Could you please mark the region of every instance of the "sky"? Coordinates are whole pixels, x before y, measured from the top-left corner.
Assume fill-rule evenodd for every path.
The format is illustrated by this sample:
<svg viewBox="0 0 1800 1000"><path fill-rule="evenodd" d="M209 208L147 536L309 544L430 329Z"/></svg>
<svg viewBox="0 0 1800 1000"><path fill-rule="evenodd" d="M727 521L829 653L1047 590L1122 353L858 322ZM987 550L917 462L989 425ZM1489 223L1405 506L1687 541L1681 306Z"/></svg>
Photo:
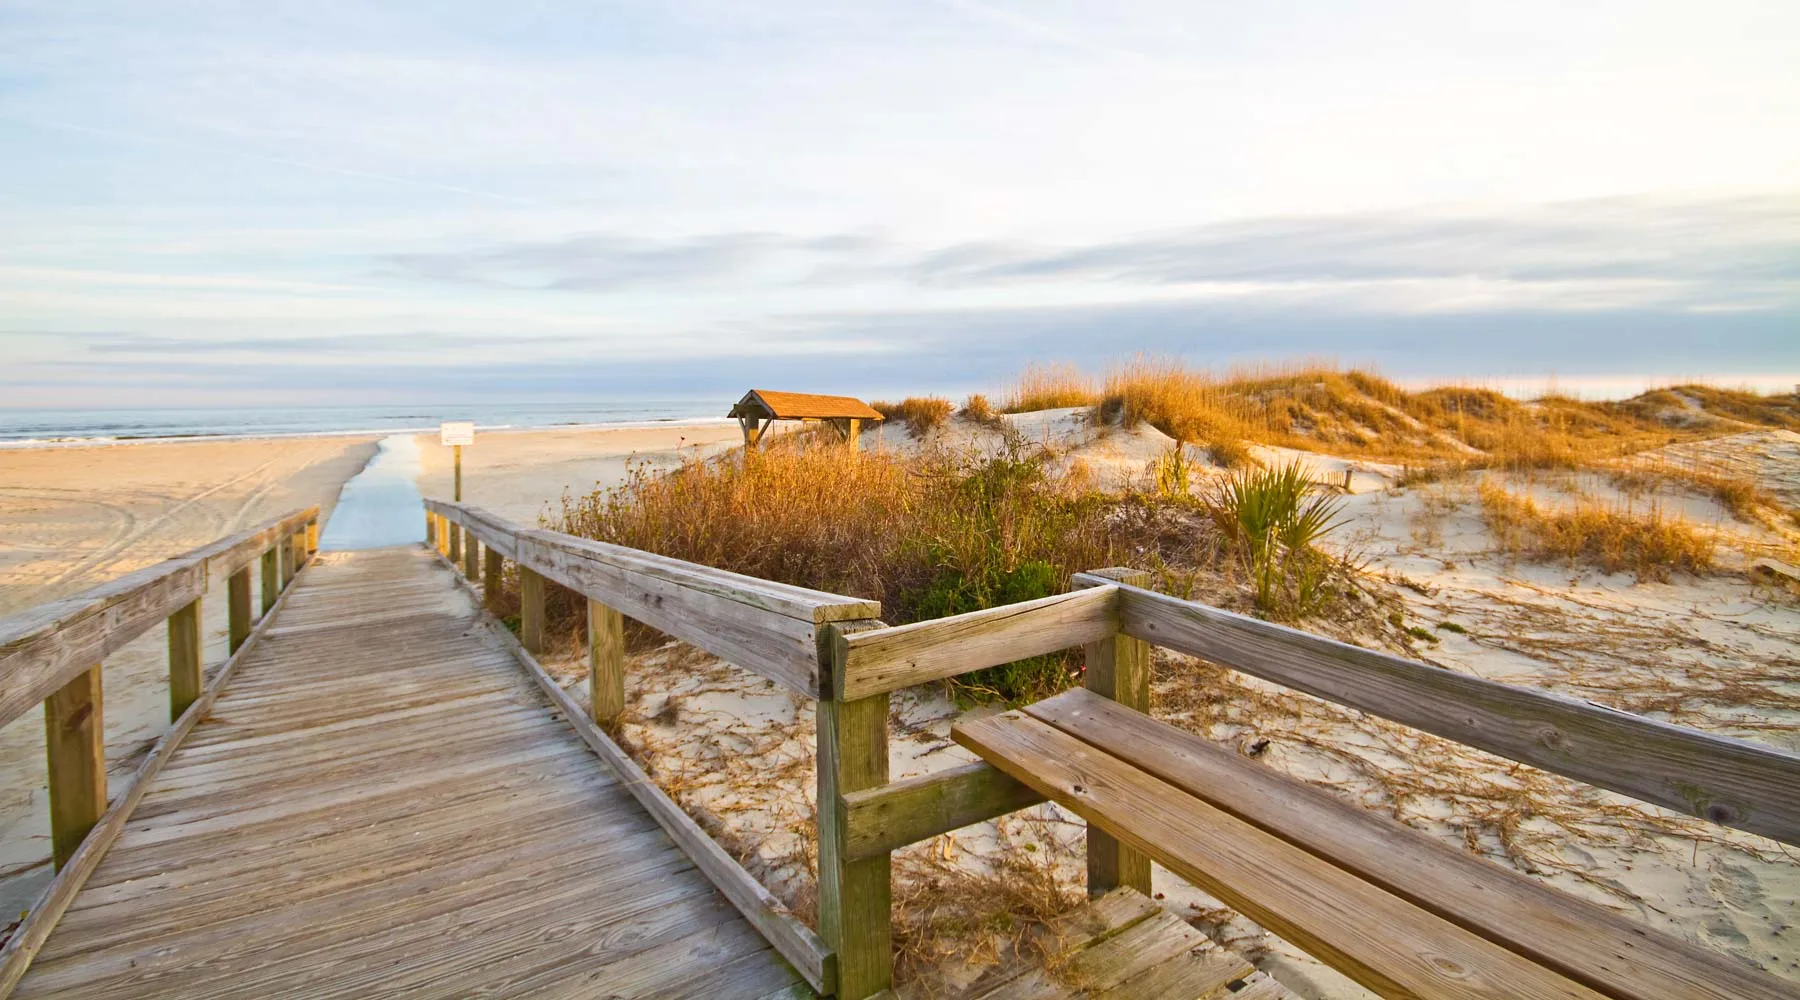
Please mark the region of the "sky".
<svg viewBox="0 0 1800 1000"><path fill-rule="evenodd" d="M892 3L227 0L0 0L0 407L295 404L698 395L757 387L858 393L999 388L1028 361L1102 367L1144 353L1218 367L1309 356L1372 366L1403 380L1602 387L1691 378L1782 388L1800 381L1800 3L1774 2L1213 2L1209 0L911 0Z"/></svg>

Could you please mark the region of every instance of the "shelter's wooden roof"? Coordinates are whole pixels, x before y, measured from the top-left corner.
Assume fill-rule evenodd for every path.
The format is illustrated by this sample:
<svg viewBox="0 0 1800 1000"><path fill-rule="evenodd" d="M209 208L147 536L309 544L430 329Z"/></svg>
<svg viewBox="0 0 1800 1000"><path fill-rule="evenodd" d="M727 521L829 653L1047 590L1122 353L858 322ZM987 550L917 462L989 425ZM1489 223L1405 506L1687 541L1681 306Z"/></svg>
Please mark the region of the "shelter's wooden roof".
<svg viewBox="0 0 1800 1000"><path fill-rule="evenodd" d="M747 413L779 419L831 419L854 418L872 420L884 419L881 414L862 401L853 397L759 390L751 390L732 409L730 416L741 416Z"/></svg>

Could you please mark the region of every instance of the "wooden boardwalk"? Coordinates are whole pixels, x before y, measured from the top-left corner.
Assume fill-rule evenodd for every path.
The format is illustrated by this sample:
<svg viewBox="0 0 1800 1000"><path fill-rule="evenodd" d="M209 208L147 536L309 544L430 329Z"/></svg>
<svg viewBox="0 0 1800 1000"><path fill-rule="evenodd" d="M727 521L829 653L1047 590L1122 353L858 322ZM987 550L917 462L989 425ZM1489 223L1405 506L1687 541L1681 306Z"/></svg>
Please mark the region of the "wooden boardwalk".
<svg viewBox="0 0 1800 1000"><path fill-rule="evenodd" d="M318 555L207 715L173 754L88 882L58 923L14 994L19 998L489 996L555 997L812 996L811 992L594 755L489 632L453 574L428 550L410 547Z"/></svg>

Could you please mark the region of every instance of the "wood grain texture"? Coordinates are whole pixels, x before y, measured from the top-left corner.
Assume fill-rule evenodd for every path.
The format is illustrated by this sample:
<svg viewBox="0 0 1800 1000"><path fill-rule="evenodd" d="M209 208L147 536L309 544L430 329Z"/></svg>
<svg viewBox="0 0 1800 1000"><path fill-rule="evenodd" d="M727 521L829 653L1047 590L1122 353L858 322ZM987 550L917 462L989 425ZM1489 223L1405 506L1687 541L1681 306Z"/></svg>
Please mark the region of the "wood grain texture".
<svg viewBox="0 0 1800 1000"><path fill-rule="evenodd" d="M1407 1000L1594 1000L1602 995L1421 909L1069 735L1016 711L956 724L955 740L1142 852L1247 917L1382 996Z"/></svg>
<svg viewBox="0 0 1800 1000"><path fill-rule="evenodd" d="M1048 724L1444 918L1611 997L1771 1000L1795 997L1797 988L1726 956L1653 931L1632 920L1455 849L1438 840L1293 779L1205 739L1081 691L1071 691L1024 708L1025 713Z"/></svg>
<svg viewBox="0 0 1800 1000"><path fill-rule="evenodd" d="M202 595L207 587L204 562L180 558L132 573L74 597L45 604L0 621L0 725L16 719L83 672Z"/></svg>
<svg viewBox="0 0 1800 1000"><path fill-rule="evenodd" d="M623 616L616 610L596 601L588 601L590 718L604 727L615 723L625 707L624 675L625 671L625 643L623 629Z"/></svg>
<svg viewBox="0 0 1800 1000"><path fill-rule="evenodd" d="M963 993L964 1000L1136 1000L1140 998L1232 1000L1257 970L1241 957L1219 947L1181 919L1135 891L1121 887L1050 923L1040 948L1028 949L1029 958L1016 960L985 973ZM1047 950L1056 957L1045 963L1036 951ZM1267 997L1291 996L1277 986Z"/></svg>
<svg viewBox="0 0 1800 1000"><path fill-rule="evenodd" d="M799 921L689 817L598 724L594 722L516 638L489 615L485 620L495 641L509 649L521 667L566 718L581 740L620 778L625 788L732 904L808 983L825 994L836 989L836 958L818 935Z"/></svg>
<svg viewBox="0 0 1800 1000"><path fill-rule="evenodd" d="M1148 642L1120 633L1085 646L1084 688L1089 692L1145 714L1150 710L1151 648ZM1087 889L1090 896L1100 896L1118 887L1128 887L1148 897L1151 892L1151 859L1122 843L1106 831L1090 823L1086 836ZM1094 577L1143 588L1150 583L1150 573L1128 568L1108 568L1080 576L1077 586L1091 586Z"/></svg>
<svg viewBox="0 0 1800 1000"><path fill-rule="evenodd" d="M504 556L500 551L491 545L484 544L484 552L482 582L483 605L491 609L503 591Z"/></svg>
<svg viewBox="0 0 1800 1000"><path fill-rule="evenodd" d="M1114 590L1105 584L1067 593L960 615L843 636L832 690L845 700L853 700L1097 641L1118 632Z"/></svg>
<svg viewBox="0 0 1800 1000"><path fill-rule="evenodd" d="M847 1000L861 1000L892 985L891 892L891 859L886 853L859 859L850 859L843 841L844 817L843 794L884 785L888 780L887 739L888 695L878 694L854 702L822 701L817 704L818 749L817 758L818 801L830 804L819 810L819 934L837 956L839 995Z"/></svg>
<svg viewBox="0 0 1800 1000"><path fill-rule="evenodd" d="M1543 691L1497 683L1133 587L1121 587L1121 626L1131 635L1440 736L1665 807L1792 844L1800 844L1800 756L1746 741L1708 734Z"/></svg>
<svg viewBox="0 0 1800 1000"><path fill-rule="evenodd" d="M887 732L890 696L882 693L852 701L825 699L816 704L816 749L819 915L819 934L837 956L838 988L842 1000L863 1000L892 986L891 859L886 853L854 860L849 856L845 834L848 818L844 795L887 785L889 777ZM836 657L842 653L845 637L876 629L879 623L828 625L820 644L821 653Z"/></svg>
<svg viewBox="0 0 1800 1000"><path fill-rule="evenodd" d="M630 573L661 578L687 590L707 593L777 614L818 624L880 617L878 602L769 581L621 546L579 538L555 532L524 529L479 509L427 498L425 507L475 527L485 542L488 531L509 530L518 535L531 535L552 546L566 544L586 559L609 564Z"/></svg>
<svg viewBox="0 0 1800 1000"><path fill-rule="evenodd" d="M107 788L104 747L102 668L98 663L73 678L44 701L49 810L53 863L60 872L107 808Z"/></svg>
<svg viewBox="0 0 1800 1000"><path fill-rule="evenodd" d="M544 647L546 618L544 577L522 563L519 568L520 588L520 639L527 650L534 653L542 652Z"/></svg>
<svg viewBox="0 0 1800 1000"><path fill-rule="evenodd" d="M168 641L170 720L175 722L203 692L203 664L204 642L202 627L201 601L197 599L168 618ZM235 598L237 576L234 574L232 591ZM243 576L247 587L247 575Z"/></svg>
<svg viewBox="0 0 1800 1000"><path fill-rule="evenodd" d="M691 589L664 576L630 572L612 561L592 559L580 540L530 531L519 536L520 564L556 582L646 624L809 697L819 695L816 625L808 622L719 596L709 590Z"/></svg>
<svg viewBox="0 0 1800 1000"><path fill-rule="evenodd" d="M1046 801L1040 793L986 763L977 761L933 773L843 794L843 854L849 861L887 855L890 851L933 837Z"/></svg>
<svg viewBox="0 0 1800 1000"><path fill-rule="evenodd" d="M211 707L221 688L230 681L272 620L265 615L242 647L224 662L202 694L156 742L145 755L124 792L114 800L67 863L40 895L0 951L0 1000L10 996L37 953L106 854L171 755Z"/></svg>
<svg viewBox="0 0 1800 1000"><path fill-rule="evenodd" d="M548 701L471 607L448 607L442 594L453 570L420 548L322 554L305 571L235 660L241 667L209 707L198 701L183 720L203 717L143 788L141 800L18 982L17 997L257 997L694 995L713 981L760 996L802 982L572 731L564 702Z"/></svg>
<svg viewBox="0 0 1800 1000"><path fill-rule="evenodd" d="M818 626L826 622L872 618L880 611L877 603L762 580L644 552L558 533L519 527L477 508L428 498L424 506L435 516L461 525L483 543L499 549L525 569L814 699L824 693L817 652Z"/></svg>
<svg viewBox="0 0 1800 1000"><path fill-rule="evenodd" d="M279 576L279 553L272 546L260 556L259 602L261 614L266 615L273 609L281 590Z"/></svg>
<svg viewBox="0 0 1800 1000"><path fill-rule="evenodd" d="M232 574L227 580L228 650L235 651L247 638L253 625L250 572L247 567Z"/></svg>

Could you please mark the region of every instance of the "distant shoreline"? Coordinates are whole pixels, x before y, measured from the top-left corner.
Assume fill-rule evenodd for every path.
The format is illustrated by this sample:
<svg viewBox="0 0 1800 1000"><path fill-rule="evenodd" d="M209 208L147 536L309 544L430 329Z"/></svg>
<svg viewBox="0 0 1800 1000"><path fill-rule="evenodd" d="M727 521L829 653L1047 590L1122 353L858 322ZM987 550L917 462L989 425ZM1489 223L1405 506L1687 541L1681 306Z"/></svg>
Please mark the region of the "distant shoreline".
<svg viewBox="0 0 1800 1000"><path fill-rule="evenodd" d="M437 433L438 427L434 425L381 428L355 428L253 433L210 432L190 433L45 437L0 439L0 450L24 450L162 444L307 439L349 437L382 437L390 435ZM555 430L635 430L692 426L715 426L732 423L728 417L668 417L664 418L587 422L570 421L538 424L477 424L477 433L508 433Z"/></svg>

